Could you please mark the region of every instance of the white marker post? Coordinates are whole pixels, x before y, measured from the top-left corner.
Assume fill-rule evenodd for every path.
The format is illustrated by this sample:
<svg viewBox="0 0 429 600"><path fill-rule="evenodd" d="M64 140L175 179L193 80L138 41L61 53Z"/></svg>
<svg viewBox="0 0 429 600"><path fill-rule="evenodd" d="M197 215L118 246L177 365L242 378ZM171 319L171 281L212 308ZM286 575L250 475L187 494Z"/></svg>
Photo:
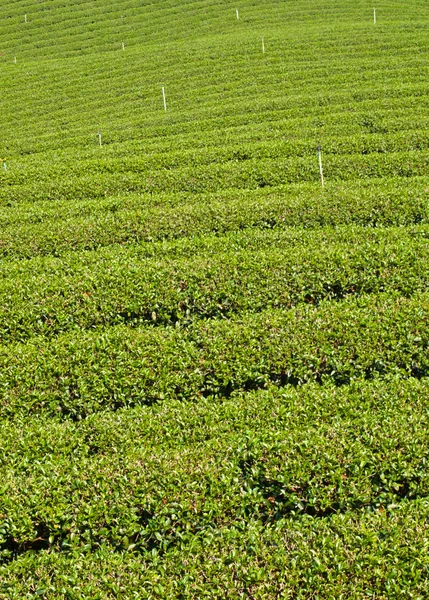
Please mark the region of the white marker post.
<svg viewBox="0 0 429 600"><path fill-rule="evenodd" d="M14 56L14 62L16 65L17 59L16 61L16 56Z"/></svg>
<svg viewBox="0 0 429 600"><path fill-rule="evenodd" d="M122 44L122 50L125 51L125 46L123 41Z"/></svg>
<svg viewBox="0 0 429 600"><path fill-rule="evenodd" d="M372 9L374 10L374 24L376 24L376 8Z"/></svg>
<svg viewBox="0 0 429 600"><path fill-rule="evenodd" d="M97 134L98 136L100 149L102 146L102 137L100 132Z"/></svg>
<svg viewBox="0 0 429 600"><path fill-rule="evenodd" d="M164 86L162 86L162 94L163 98L164 110L167 111L166 99Z"/></svg>
<svg viewBox="0 0 429 600"><path fill-rule="evenodd" d="M1 159L3 160L3 167L6 172L7 169L6 158Z"/></svg>
<svg viewBox="0 0 429 600"><path fill-rule="evenodd" d="M265 52L264 37L262 37L262 53L266 53Z"/></svg>
<svg viewBox="0 0 429 600"><path fill-rule="evenodd" d="M25 14L24 17L24 22L27 23L27 14Z"/></svg>
<svg viewBox="0 0 429 600"><path fill-rule="evenodd" d="M318 146L318 150L319 168L321 181L322 189L324 186L324 180L322 163L321 148L321 146Z"/></svg>
<svg viewBox="0 0 429 600"><path fill-rule="evenodd" d="M239 20L239 12L237 8L236 11L236 19Z"/></svg>

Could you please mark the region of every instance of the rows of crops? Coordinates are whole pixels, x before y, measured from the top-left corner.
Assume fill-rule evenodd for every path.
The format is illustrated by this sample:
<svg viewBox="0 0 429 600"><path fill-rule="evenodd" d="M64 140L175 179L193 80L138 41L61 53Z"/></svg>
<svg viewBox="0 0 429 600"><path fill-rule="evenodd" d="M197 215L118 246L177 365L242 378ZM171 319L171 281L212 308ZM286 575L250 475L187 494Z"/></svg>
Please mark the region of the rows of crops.
<svg viewBox="0 0 429 600"><path fill-rule="evenodd" d="M0 172L0 599L214 598L421 599L429 597L429 266L429 257L428 8L424 0L385 0L376 8L366 0L245 1L236 6L224 1L50 0L7 0L0 5L1 155ZM321 186L317 148L321 145L325 186Z"/></svg>

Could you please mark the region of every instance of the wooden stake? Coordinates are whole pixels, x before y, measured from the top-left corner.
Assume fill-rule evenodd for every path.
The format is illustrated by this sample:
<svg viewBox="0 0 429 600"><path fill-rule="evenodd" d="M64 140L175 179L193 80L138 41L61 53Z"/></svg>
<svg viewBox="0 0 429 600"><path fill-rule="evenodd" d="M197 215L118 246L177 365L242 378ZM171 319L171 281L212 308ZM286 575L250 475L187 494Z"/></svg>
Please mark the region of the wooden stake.
<svg viewBox="0 0 429 600"><path fill-rule="evenodd" d="M102 146L102 137L100 132L97 134L99 139L99 145L101 149Z"/></svg>
<svg viewBox="0 0 429 600"><path fill-rule="evenodd" d="M3 158L3 167L6 172L7 169L6 158Z"/></svg>
<svg viewBox="0 0 429 600"><path fill-rule="evenodd" d="M17 60L16 59L16 55L14 58L14 62L16 65Z"/></svg>
<svg viewBox="0 0 429 600"><path fill-rule="evenodd" d="M264 37L262 37L262 53L266 53L265 52Z"/></svg>
<svg viewBox="0 0 429 600"><path fill-rule="evenodd" d="M322 189L324 186L324 180L322 163L321 148L321 146L318 146L318 150L319 168L321 181Z"/></svg>
<svg viewBox="0 0 429 600"><path fill-rule="evenodd" d="M167 110L166 99L165 93L164 86L162 86L162 92L164 108L165 112Z"/></svg>
<svg viewBox="0 0 429 600"><path fill-rule="evenodd" d="M239 19L239 12L237 7L236 12L236 17L238 21Z"/></svg>
<svg viewBox="0 0 429 600"><path fill-rule="evenodd" d="M27 14L25 14L24 17L24 22L27 23Z"/></svg>
<svg viewBox="0 0 429 600"><path fill-rule="evenodd" d="M125 46L123 41L122 43L122 48L123 52L125 50Z"/></svg>
<svg viewBox="0 0 429 600"><path fill-rule="evenodd" d="M376 8L374 8L374 24L376 24Z"/></svg>

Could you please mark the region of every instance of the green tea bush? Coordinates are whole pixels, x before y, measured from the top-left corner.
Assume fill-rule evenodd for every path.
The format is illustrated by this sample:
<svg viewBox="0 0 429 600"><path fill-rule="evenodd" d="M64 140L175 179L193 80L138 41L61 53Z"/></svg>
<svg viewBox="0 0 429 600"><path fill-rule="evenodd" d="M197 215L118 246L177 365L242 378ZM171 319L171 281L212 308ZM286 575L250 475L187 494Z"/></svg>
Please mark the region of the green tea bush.
<svg viewBox="0 0 429 600"><path fill-rule="evenodd" d="M381 296L344 300L340 303L324 302L318 307L305 305L290 311L267 311L257 315L244 315L236 320L203 321L186 330L179 327L130 329L122 325L99 332L72 333L59 337L54 341L35 338L25 344L15 344L1 348L1 363L0 384L3 391L3 413L11 416L16 412L28 413L42 411L77 419L106 408L114 409L137 404L150 404L169 398L176 399L199 398L203 396L228 397L236 390L246 390L274 384L280 386L301 384L310 381L334 381L338 385L345 385L357 378L369 379L394 373L404 377L426 377L428 372L427 341L427 297L421 295L408 299Z"/></svg>
<svg viewBox="0 0 429 600"><path fill-rule="evenodd" d="M217 254L164 260L150 260L139 255L139 248L129 250L113 248L108 251L66 256L61 259L45 259L8 265L2 270L3 280L0 290L2 323L0 332L4 340L21 340L37 334L53 335L72 329L87 329L121 323L138 324L145 323L162 325L187 324L195 319L221 318L245 311L259 312L267 308L288 308L301 302L318 304L324 299L339 300L349 295L395 291L407 296L426 289L429 281L427 231L414 230L415 236L406 241L397 230L375 234L372 244L365 231L349 229L339 233L331 231L329 244L325 234L303 234L302 238L290 243L288 235L274 237L277 250L265 249L258 251L258 237L254 249L240 251L234 238ZM269 245L269 238L261 243Z"/></svg>
<svg viewBox="0 0 429 600"><path fill-rule="evenodd" d="M262 188L257 192L229 190L221 193L196 195L186 194L129 195L98 200L42 202L11 206L0 211L1 234L0 254L6 257L30 257L38 255L59 255L71 250L87 250L120 243L148 242L234 232L246 229L288 229L292 227L309 228L354 224L373 227L382 226L428 224L427 177L400 181L379 179L369 183L331 185L323 193L313 185L276 188Z"/></svg>
<svg viewBox="0 0 429 600"><path fill-rule="evenodd" d="M241 3L201 0L26 2L1 2L0 295L0 599L259 598L384 600L429 598L428 558L428 205L427 6L422 0L388 1L376 8L376 24L372 6L350 0ZM318 157L320 146L324 180L321 186Z"/></svg>
<svg viewBox="0 0 429 600"><path fill-rule="evenodd" d="M221 404L208 398L191 407L183 403L97 415L78 423L39 420L2 424L1 455L7 456L11 471L4 482L10 492L1 530L2 572L10 574L2 589L12 592L18 588L22 572L26 570L27 584L48 594L93 592L96 580L105 594L136 589L132 579L135 561L143 562L145 578L139 582L146 594L161 586L155 596L199 589L204 571L214 574L209 594L217 594L218 585L233 590L235 584L256 594L274 595L284 589L300 591L303 597L311 587L325 594L348 589L359 595L368 584L383 596L402 587L407 576L413 589L424 590L426 583L421 568L426 568L427 475L425 465L427 454L427 380L389 383L358 381L347 387L308 385L299 390L274 390L237 395ZM390 557L397 556L393 570ZM376 579L370 568L378 568ZM59 576L51 578L52 568Z"/></svg>

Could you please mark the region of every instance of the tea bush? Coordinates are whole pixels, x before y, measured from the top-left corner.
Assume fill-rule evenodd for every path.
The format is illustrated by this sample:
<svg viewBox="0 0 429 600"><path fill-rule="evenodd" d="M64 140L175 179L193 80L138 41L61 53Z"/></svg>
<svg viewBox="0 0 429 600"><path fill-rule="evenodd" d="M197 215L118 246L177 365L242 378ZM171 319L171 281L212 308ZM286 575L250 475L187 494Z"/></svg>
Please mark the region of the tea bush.
<svg viewBox="0 0 429 600"><path fill-rule="evenodd" d="M214 598L377 599L428 598L428 475L429 297L428 293L429 153L427 102L428 12L426 2L388 0L377 8L357 0L229 3L209 0L27 2L7 0L0 5L1 138L0 143L0 599ZM325 186L321 187L318 152L320 146Z"/></svg>

